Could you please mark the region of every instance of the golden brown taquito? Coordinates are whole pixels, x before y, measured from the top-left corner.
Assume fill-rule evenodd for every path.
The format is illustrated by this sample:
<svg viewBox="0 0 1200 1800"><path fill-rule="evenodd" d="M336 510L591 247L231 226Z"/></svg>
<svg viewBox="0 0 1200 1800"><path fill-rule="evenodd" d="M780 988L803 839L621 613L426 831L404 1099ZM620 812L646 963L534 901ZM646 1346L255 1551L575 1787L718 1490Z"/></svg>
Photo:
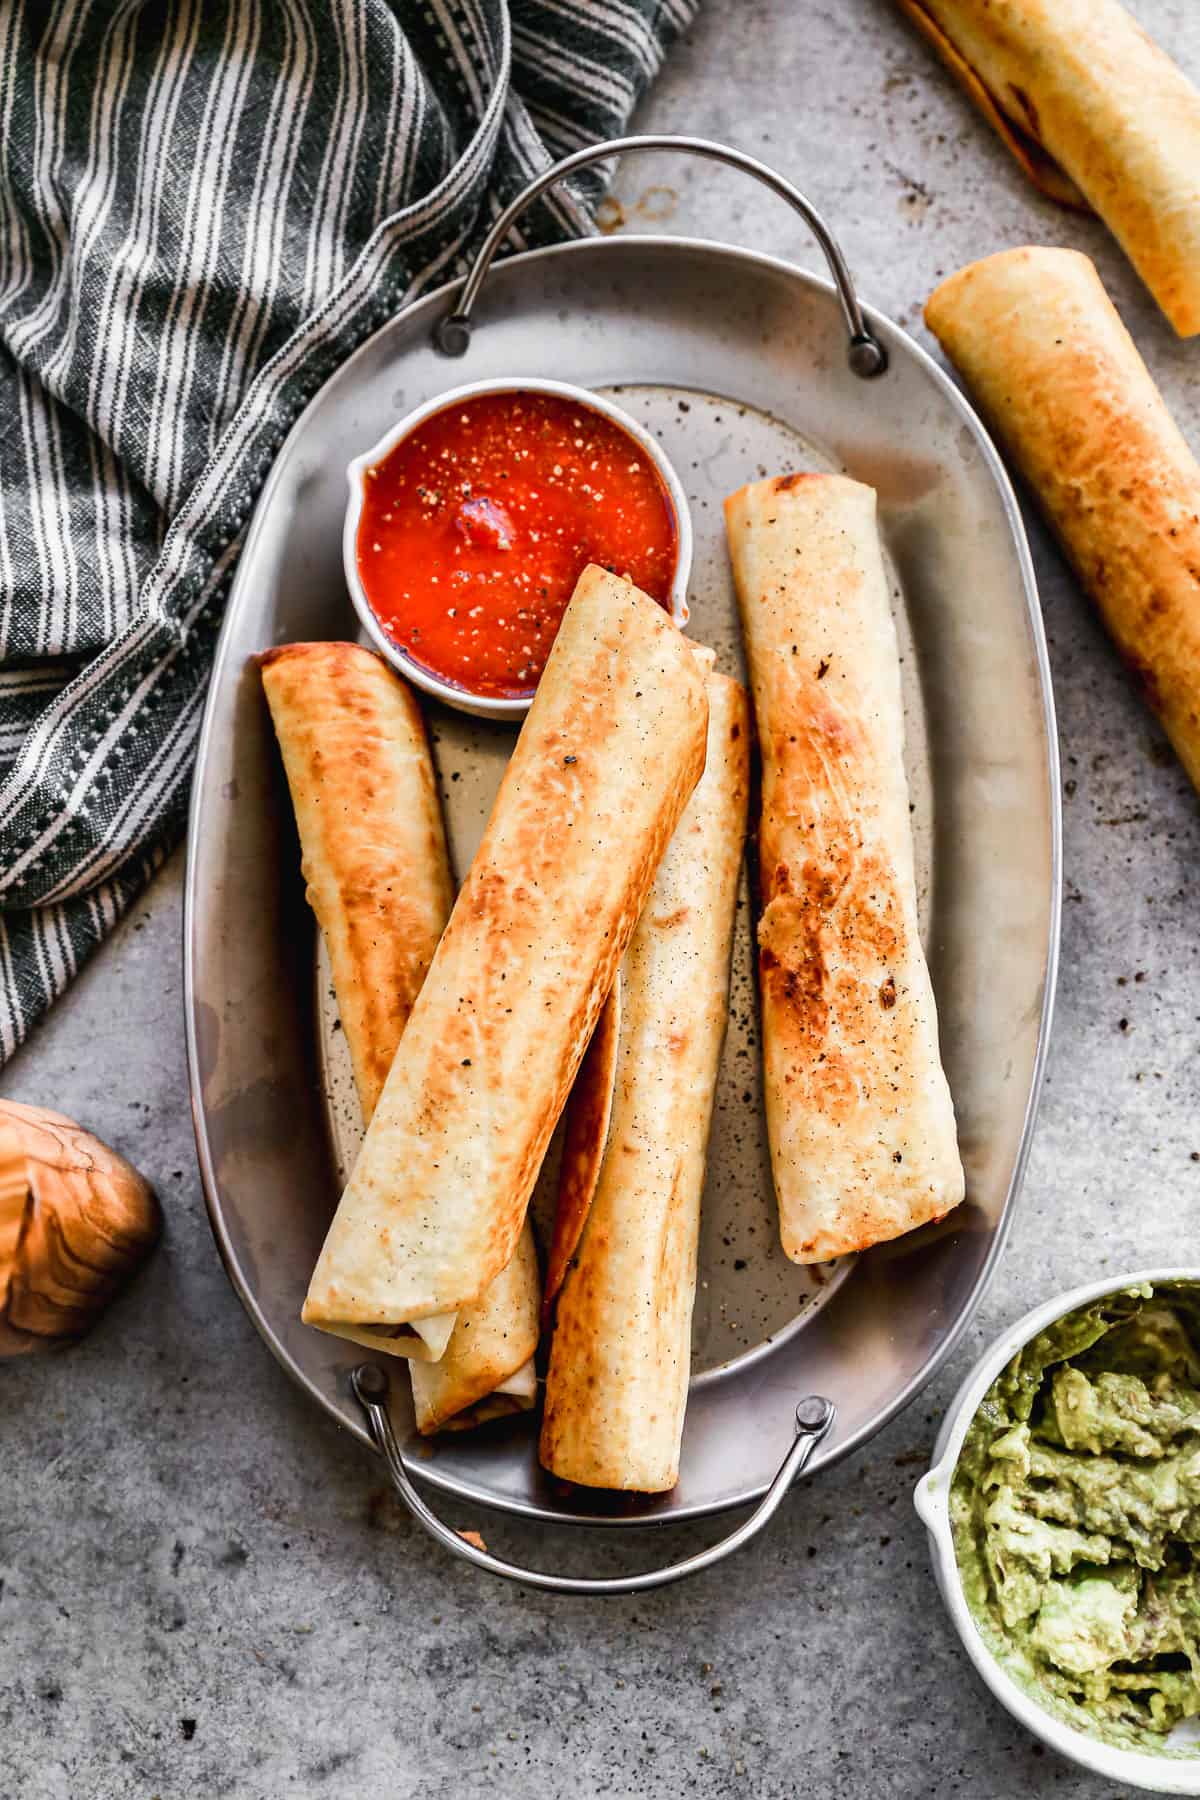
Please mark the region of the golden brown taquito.
<svg viewBox="0 0 1200 1800"><path fill-rule="evenodd" d="M608 1137L615 1089L620 1034L622 977L619 969L578 1072L565 1111L562 1156L559 1170L553 1235L547 1257L543 1296L543 1323L550 1325L553 1307L580 1239L600 1176Z"/></svg>
<svg viewBox="0 0 1200 1800"><path fill-rule="evenodd" d="M933 47L951 75L993 128L1027 177L1048 197L1065 206L1086 212L1092 210L1074 183L1031 133L1028 121L1023 125L1006 112L998 99L937 19L925 0L896 0L897 4L914 26Z"/></svg>
<svg viewBox="0 0 1200 1800"><path fill-rule="evenodd" d="M306 892L326 945L363 1115L369 1119L382 1090L397 1045L449 915L453 894L441 814L422 716L410 688L374 653L351 642L314 642L277 646L259 658L263 684L285 768L299 835ZM412 1358L441 1358L455 1324L452 1312L397 1330L340 1333L365 1346Z"/></svg>
<svg viewBox="0 0 1200 1800"><path fill-rule="evenodd" d="M1200 91L1117 0L900 0L903 10L920 23L971 92L962 64L1014 129L1000 133L1018 155L1022 140L1048 154L1110 228L1179 335L1200 333ZM1047 192L1056 188L1048 167L1033 154L1020 158ZM1071 190L1060 185L1055 197L1072 201Z"/></svg>
<svg viewBox="0 0 1200 1800"><path fill-rule="evenodd" d="M943 1215L962 1199L964 1186L951 1098L940 1060L935 1002L919 937L897 642L877 530L875 491L838 475L796 474L750 484L726 500L726 517L762 759L759 847L762 912L758 928L766 1112L784 1252L797 1263L817 1262L886 1240Z"/></svg>
<svg viewBox="0 0 1200 1800"><path fill-rule="evenodd" d="M467 1305L506 1267L514 1252L545 1149L671 833L703 769L707 716L703 679L681 634L665 612L630 583L591 566L581 575L503 780L489 823L413 1011L313 1276L303 1316L313 1324L413 1322Z"/></svg>
<svg viewBox="0 0 1200 1800"><path fill-rule="evenodd" d="M294 801L308 895L322 930L364 1120L368 1123L450 911L452 885L434 773L420 709L406 684L375 654L351 643L302 643L277 648L262 659L263 681ZM532 1405L536 1393L532 1361L538 1335L537 1256L527 1229L511 1264L472 1307L451 1319L438 1362L424 1362L411 1354L412 1331L400 1338L370 1325L356 1332L355 1340L372 1349L409 1356L419 1428L425 1432Z"/></svg>
<svg viewBox="0 0 1200 1800"><path fill-rule="evenodd" d="M951 276L930 296L925 319L1030 486L1150 705L1156 710L1193 783L1200 789L1200 465L1183 438L1089 259L1070 250L1028 247L996 254Z"/></svg>
<svg viewBox="0 0 1200 1800"><path fill-rule="evenodd" d="M375 653L350 642L311 642L279 646L260 657L263 684L285 767L299 834L306 894L325 939L363 1114L369 1117L383 1088L399 1038L421 986L450 912L453 892L439 801L422 715L409 686Z"/></svg>
<svg viewBox="0 0 1200 1800"><path fill-rule="evenodd" d="M717 1068L727 1015L730 949L746 821L749 723L745 689L723 675L708 674L708 745L706 769L665 853L622 967L620 1024L611 1117L599 1175L581 1233L569 1178L562 1185L556 1236L565 1231L572 1240L570 1261L557 1302L540 1447L541 1462L556 1476L588 1486L644 1492L666 1491L676 1484L687 1393L701 1195ZM571 1096L570 1111L596 1120L590 1081L582 1080ZM602 1065L593 1074L602 1087L608 1078Z"/></svg>

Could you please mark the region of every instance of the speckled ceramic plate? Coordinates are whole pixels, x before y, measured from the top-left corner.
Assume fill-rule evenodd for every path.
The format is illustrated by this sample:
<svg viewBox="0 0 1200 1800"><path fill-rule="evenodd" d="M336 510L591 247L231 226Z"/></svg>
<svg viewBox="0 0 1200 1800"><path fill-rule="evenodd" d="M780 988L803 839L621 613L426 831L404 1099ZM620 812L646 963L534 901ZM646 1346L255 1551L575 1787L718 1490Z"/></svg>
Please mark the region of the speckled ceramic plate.
<svg viewBox="0 0 1200 1800"><path fill-rule="evenodd" d="M743 883L732 996L705 1195L692 1383L679 1486L669 1495L608 1506L602 1497L568 1494L539 1470L531 1417L426 1444L414 1439L407 1398L393 1402L411 1471L449 1492L537 1517L639 1523L719 1512L763 1493L791 1442L796 1398L814 1390L836 1401L839 1422L813 1467L860 1443L918 1391L967 1321L998 1255L1027 1149L1051 1003L1058 923L1058 785L1047 664L1029 556L1012 491L982 427L949 381L901 330L868 313L890 367L869 383L847 369L845 325L830 285L787 264L720 246L642 237L589 240L508 260L491 271L467 354L450 362L431 341L451 297L434 293L393 322L353 356L311 405L281 452L242 555L215 670L194 792L186 922L188 1027L198 1143L213 1227L233 1283L273 1352L313 1397L361 1439L367 1435L347 1378L361 1351L300 1324L300 1304L358 1128L325 974L318 970L294 833L253 655L279 641L356 635L339 559L345 464L407 410L463 380L539 374L606 391L662 440L688 490L695 531L691 633L715 646L723 669L743 670L719 510L724 495L749 478L798 467L843 469L877 487L899 626L924 928L968 1177L968 1201L945 1222L846 1264L798 1270L779 1252L761 1105L748 895ZM431 706L428 716L457 873L465 872L513 741L512 731Z"/></svg>

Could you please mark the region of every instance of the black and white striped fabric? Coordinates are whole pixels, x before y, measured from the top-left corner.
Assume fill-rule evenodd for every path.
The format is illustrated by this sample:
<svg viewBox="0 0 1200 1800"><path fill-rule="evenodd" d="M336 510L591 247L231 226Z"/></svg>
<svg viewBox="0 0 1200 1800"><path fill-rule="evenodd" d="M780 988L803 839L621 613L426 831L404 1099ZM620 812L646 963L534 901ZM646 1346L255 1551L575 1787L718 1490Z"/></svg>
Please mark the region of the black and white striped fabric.
<svg viewBox="0 0 1200 1800"><path fill-rule="evenodd" d="M0 1062L10 1055L144 884L180 833L216 630L244 529L276 450L301 409L345 355L408 300L453 274L501 205L554 157L619 131L696 0L0 0ZM527 245L588 230L601 180L587 174L527 215L519 242Z"/></svg>

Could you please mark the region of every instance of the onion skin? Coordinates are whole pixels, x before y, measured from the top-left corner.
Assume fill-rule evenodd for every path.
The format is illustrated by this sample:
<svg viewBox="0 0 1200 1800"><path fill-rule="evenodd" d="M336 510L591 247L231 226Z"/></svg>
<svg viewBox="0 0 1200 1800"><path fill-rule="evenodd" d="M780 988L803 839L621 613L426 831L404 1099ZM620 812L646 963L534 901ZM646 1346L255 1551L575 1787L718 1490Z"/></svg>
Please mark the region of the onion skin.
<svg viewBox="0 0 1200 1800"><path fill-rule="evenodd" d="M21 1355L74 1341L86 1333L152 1249L162 1230L162 1212L152 1188L129 1162L70 1119L48 1109L0 1099L0 1357Z"/></svg>

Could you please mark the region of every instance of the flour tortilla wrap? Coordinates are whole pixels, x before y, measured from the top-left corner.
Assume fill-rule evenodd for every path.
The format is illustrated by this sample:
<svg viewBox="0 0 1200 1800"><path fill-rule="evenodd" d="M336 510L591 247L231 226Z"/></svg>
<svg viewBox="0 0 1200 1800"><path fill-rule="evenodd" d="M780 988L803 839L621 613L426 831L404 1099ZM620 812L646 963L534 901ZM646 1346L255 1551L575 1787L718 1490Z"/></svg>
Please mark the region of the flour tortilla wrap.
<svg viewBox="0 0 1200 1800"><path fill-rule="evenodd" d="M797 1263L814 1263L889 1239L949 1212L965 1192L951 1099L939 1056L935 1003L919 936L907 785L897 641L876 527L874 490L839 476L800 474L756 482L726 500L726 516L762 758L759 955L766 1112L784 1252Z"/></svg>
<svg viewBox="0 0 1200 1800"><path fill-rule="evenodd" d="M454 1325L442 1356L435 1362L409 1357L408 1362L417 1428L425 1434L469 1427L506 1413L530 1409L535 1404L537 1387L533 1360L538 1336L538 1268L531 1225L527 1220L514 1257L475 1303L453 1315ZM322 1076L334 1094L343 1093L349 1056L344 1030L330 1035L328 1003L333 991L329 959L323 939L318 949L317 970L318 1009L322 1017ZM334 1159L343 1185L360 1151L366 1128L361 1114L335 1102L331 1114ZM356 1339L372 1350L393 1351L393 1346L377 1328L367 1326Z"/></svg>
<svg viewBox="0 0 1200 1800"><path fill-rule="evenodd" d="M440 808L422 715L410 689L377 655L351 642L280 645L260 657L262 679L287 777L300 840L305 891L325 942L363 1115L369 1119L385 1083L397 1044L448 918L453 894ZM341 1333L368 1347L422 1360L442 1357L454 1325L452 1313L400 1330Z"/></svg>
<svg viewBox="0 0 1200 1800"><path fill-rule="evenodd" d="M444 1356L436 1362L409 1360L417 1429L425 1436L441 1430L462 1430L508 1414L533 1409L537 1396L534 1359L539 1335L540 1298L537 1256L530 1222L526 1220L509 1264L495 1276L479 1299L460 1309Z"/></svg>
<svg viewBox="0 0 1200 1800"><path fill-rule="evenodd" d="M896 0L902 12L934 48L952 76L990 124L1025 174L1048 197L1073 210L1092 211L1079 189L1032 134L1028 116L1022 122L1011 115L937 19L925 0ZM1007 104L1015 105L1011 94Z"/></svg>
<svg viewBox="0 0 1200 1800"><path fill-rule="evenodd" d="M703 680L680 633L666 613L631 584L593 566L581 575L506 772L487 828L412 1014L313 1276L303 1316L312 1324L411 1323L475 1301L513 1256L542 1158L666 844L703 767L707 718Z"/></svg>
<svg viewBox="0 0 1200 1800"><path fill-rule="evenodd" d="M420 711L407 685L374 654L354 644L318 643L283 646L262 658L263 681L293 797L309 900L318 918L364 1120L369 1122L412 1007L450 912L452 885L434 773ZM511 1264L470 1310L423 1322L400 1338L367 1325L353 1339L371 1349L409 1356L420 1429L474 1423L477 1417L533 1405L538 1306L536 1256L527 1230ZM428 1355L437 1349L440 1361L424 1362L414 1351L417 1346Z"/></svg>
<svg viewBox="0 0 1200 1800"><path fill-rule="evenodd" d="M902 8L935 44L1040 187L1071 204L1081 197L1107 224L1180 336L1200 333L1200 91L1115 0L902 0Z"/></svg>
<svg viewBox="0 0 1200 1800"><path fill-rule="evenodd" d="M561 1209L557 1227L576 1239L557 1305L540 1448L541 1462L557 1477L594 1487L659 1493L675 1486L687 1393L701 1195L718 1062L727 1016L730 949L746 823L749 729L748 704L740 683L710 673L708 747L706 770L670 842L623 963L615 1090L599 1179L580 1236L573 1204ZM577 1083L570 1110L591 1111L591 1095Z"/></svg>
<svg viewBox="0 0 1200 1800"><path fill-rule="evenodd" d="M1155 708L1194 785L1200 784L1200 466L1175 423L1089 259L1069 250L1021 247L972 264L943 283L927 302L926 320L1026 478L1148 702Z"/></svg>

